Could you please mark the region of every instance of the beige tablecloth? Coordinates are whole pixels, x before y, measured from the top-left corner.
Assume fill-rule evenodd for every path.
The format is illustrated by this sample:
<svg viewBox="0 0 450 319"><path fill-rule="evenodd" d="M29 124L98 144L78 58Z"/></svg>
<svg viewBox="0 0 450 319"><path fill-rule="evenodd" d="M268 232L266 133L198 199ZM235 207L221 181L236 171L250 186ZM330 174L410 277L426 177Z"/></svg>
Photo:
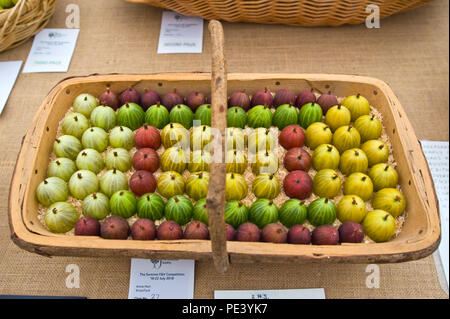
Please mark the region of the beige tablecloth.
<svg viewBox="0 0 450 319"><path fill-rule="evenodd" d="M98 73L136 73L210 71L210 46L209 35L205 27L203 54L156 54L159 34L162 10L142 5L126 3L120 0L80 0L81 28L78 41L68 73L20 74L0 121L0 294L76 295L91 298L126 298L128 294L130 258L91 258L43 257L21 250L12 243L7 219L9 186L21 140L40 104L53 86L65 77ZM238 24L224 23L226 42L226 54L229 72L277 72L358 74L376 77L389 83L405 108L419 139L448 140L449 135L448 44L448 0L438 0L421 8L382 20L380 29L368 29L363 25L334 28L304 28L276 25ZM195 274L195 298L211 298L215 289L274 289L324 287L327 298L447 298L440 285L432 256L415 262L380 265L380 288L366 288L367 265L331 265L233 264L229 272L219 276L210 262L197 262ZM31 40L20 47L0 54L0 61L25 60L32 44ZM64 28L67 15L64 8L74 1L60 0L57 5L56 13L47 27ZM80 267L80 288L66 289L66 266L73 263Z"/></svg>

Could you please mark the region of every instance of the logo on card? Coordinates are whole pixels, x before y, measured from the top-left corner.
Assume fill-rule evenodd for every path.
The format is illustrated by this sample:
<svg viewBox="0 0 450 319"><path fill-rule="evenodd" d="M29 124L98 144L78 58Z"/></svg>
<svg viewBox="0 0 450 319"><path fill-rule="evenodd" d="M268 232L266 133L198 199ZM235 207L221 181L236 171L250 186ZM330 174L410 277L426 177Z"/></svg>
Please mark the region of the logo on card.
<svg viewBox="0 0 450 319"><path fill-rule="evenodd" d="M162 261L160 260L151 260L154 269L160 269L162 265Z"/></svg>
<svg viewBox="0 0 450 319"><path fill-rule="evenodd" d="M57 32L52 32L54 31L50 32L49 32L48 36L50 39L54 39L59 38L64 36L64 34Z"/></svg>

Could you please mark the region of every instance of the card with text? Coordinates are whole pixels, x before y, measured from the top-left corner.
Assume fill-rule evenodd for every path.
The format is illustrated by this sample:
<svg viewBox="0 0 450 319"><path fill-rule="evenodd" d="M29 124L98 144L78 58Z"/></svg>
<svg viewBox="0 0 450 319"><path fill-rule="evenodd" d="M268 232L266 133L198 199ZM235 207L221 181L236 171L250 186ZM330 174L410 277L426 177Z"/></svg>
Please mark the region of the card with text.
<svg viewBox="0 0 450 319"><path fill-rule="evenodd" d="M214 299L325 299L325 292L323 288L313 288L311 289L288 289L266 290L215 290L214 295Z"/></svg>
<svg viewBox="0 0 450 319"><path fill-rule="evenodd" d="M79 33L79 29L42 29L35 37L29 54L22 73L51 72L67 72L69 67Z"/></svg>
<svg viewBox="0 0 450 319"><path fill-rule="evenodd" d="M157 54L166 53L202 53L203 37L203 19L199 17L187 16L171 11L163 11L160 35Z"/></svg>
<svg viewBox="0 0 450 319"><path fill-rule="evenodd" d="M441 241L438 250L447 282L447 288L449 281L449 141L430 141L422 140L421 145L428 163L438 199L441 222Z"/></svg>
<svg viewBox="0 0 450 319"><path fill-rule="evenodd" d="M131 258L130 282L128 299L193 299L194 287L194 276L195 260L163 260L141 259Z"/></svg>
<svg viewBox="0 0 450 319"><path fill-rule="evenodd" d="M0 114L1 114L6 103L13 88L22 65L22 61L9 61L5 62L0 62Z"/></svg>

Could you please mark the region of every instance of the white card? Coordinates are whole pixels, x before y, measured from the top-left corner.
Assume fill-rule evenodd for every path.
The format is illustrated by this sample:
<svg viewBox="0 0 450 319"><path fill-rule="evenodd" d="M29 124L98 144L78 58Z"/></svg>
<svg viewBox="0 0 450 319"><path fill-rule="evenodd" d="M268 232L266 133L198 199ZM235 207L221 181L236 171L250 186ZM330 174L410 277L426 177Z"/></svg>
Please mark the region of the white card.
<svg viewBox="0 0 450 319"><path fill-rule="evenodd" d="M323 288L315 288L311 289L290 289L268 290L214 290L214 298L217 299L325 299L325 292Z"/></svg>
<svg viewBox="0 0 450 319"><path fill-rule="evenodd" d="M42 29L35 37L23 71L23 73L48 72L67 72L73 53L79 33L79 29Z"/></svg>
<svg viewBox="0 0 450 319"><path fill-rule="evenodd" d="M129 291L128 299L193 299L194 285L194 276L195 260L162 260L138 259L132 258L131 263Z"/></svg>
<svg viewBox="0 0 450 319"><path fill-rule="evenodd" d="M429 165L439 203L440 216L441 220L441 242L438 250L444 271L448 288L449 278L449 142L425 141L421 141L422 148Z"/></svg>
<svg viewBox="0 0 450 319"><path fill-rule="evenodd" d="M203 37L203 19L199 17L187 16L171 11L163 11L160 34L157 54L166 53L202 53Z"/></svg>
<svg viewBox="0 0 450 319"><path fill-rule="evenodd" d="M21 67L22 65L22 61L9 61L7 62L0 62L0 114L1 114L6 103L13 88Z"/></svg>

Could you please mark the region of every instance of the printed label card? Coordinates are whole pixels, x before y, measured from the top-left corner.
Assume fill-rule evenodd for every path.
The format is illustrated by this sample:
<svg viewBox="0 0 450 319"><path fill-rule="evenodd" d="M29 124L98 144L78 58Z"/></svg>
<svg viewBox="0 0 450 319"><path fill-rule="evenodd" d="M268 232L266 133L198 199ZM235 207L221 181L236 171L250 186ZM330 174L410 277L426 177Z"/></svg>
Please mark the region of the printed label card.
<svg viewBox="0 0 450 319"><path fill-rule="evenodd" d="M35 37L23 71L23 73L50 72L67 72L69 67L79 33L79 29L42 29Z"/></svg>
<svg viewBox="0 0 450 319"><path fill-rule="evenodd" d="M131 263L129 293L128 299L193 299L194 285L194 276L195 260L162 260L140 259L132 258Z"/></svg>
<svg viewBox="0 0 450 319"><path fill-rule="evenodd" d="M171 11L163 11L160 35L157 54L168 53L202 53L203 35L203 19L199 17L187 16Z"/></svg>

